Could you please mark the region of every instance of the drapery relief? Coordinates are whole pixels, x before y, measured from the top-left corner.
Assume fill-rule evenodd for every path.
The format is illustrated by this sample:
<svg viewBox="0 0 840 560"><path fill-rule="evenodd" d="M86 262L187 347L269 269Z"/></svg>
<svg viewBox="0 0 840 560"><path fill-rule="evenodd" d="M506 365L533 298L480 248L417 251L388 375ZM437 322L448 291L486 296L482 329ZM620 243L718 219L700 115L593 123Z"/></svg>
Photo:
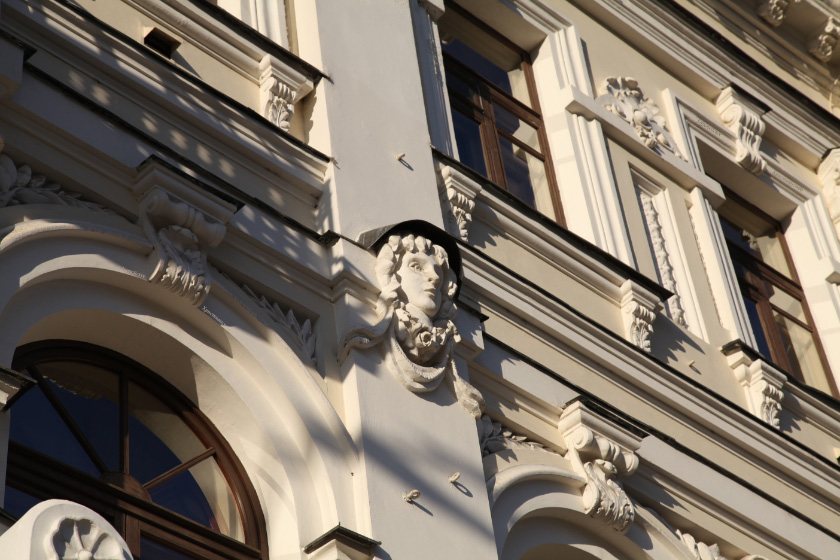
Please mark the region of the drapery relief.
<svg viewBox="0 0 840 560"><path fill-rule="evenodd" d="M410 234L404 236L392 235L379 251L375 268L381 291L377 306L377 320L374 325L353 328L345 335L340 358L344 359L352 348L365 349L384 343L394 373L399 381L411 392L427 392L436 389L445 378L451 379L458 402L475 418L480 416L483 403L480 393L461 376L456 365L454 355L455 345L460 339L453 320L457 312L453 298L457 289L457 276L450 268L446 251L426 238Z"/></svg>

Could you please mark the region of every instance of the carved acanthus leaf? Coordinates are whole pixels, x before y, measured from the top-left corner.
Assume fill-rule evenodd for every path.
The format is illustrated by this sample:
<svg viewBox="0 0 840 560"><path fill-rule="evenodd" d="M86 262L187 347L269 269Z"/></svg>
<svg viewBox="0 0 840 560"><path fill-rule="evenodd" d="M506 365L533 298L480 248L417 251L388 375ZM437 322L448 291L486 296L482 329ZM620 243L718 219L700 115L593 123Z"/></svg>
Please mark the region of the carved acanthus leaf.
<svg viewBox="0 0 840 560"><path fill-rule="evenodd" d="M616 478L632 474L638 468L639 460L635 453L622 450L620 446L606 438L595 434L590 428L580 425L570 434L566 434L567 453L566 458L571 461L578 473L584 475L587 481L583 494L584 513L594 518L601 519L617 531L626 532L635 517L635 507Z"/></svg>
<svg viewBox="0 0 840 560"><path fill-rule="evenodd" d="M241 289L264 311L271 321L288 330L293 336L300 350L313 364L317 364L317 359L315 355L316 339L309 318L302 323L299 322L291 309L284 311L277 302L270 302L265 296L256 294L247 284L240 284Z"/></svg>
<svg viewBox="0 0 840 560"><path fill-rule="evenodd" d="M122 548L116 540L91 520L83 518L64 518L58 523L53 532L46 537L45 550L50 560L124 560Z"/></svg>
<svg viewBox="0 0 840 560"><path fill-rule="evenodd" d="M472 214L475 207L474 200L483 188L478 183L452 167L443 165L440 169L438 183L441 201L448 210L457 229L450 232L459 235L464 241L468 241L469 228L472 221Z"/></svg>
<svg viewBox="0 0 840 560"><path fill-rule="evenodd" d="M484 415L478 420L479 439L482 455L485 456L505 450L528 449L539 450L552 452L539 443L531 441L525 436L517 435L498 422L493 421L488 415Z"/></svg>
<svg viewBox="0 0 840 560"><path fill-rule="evenodd" d="M265 117L284 131L290 131L290 122L294 112L294 104L296 96L296 92L287 85L272 77L272 83L268 88L266 105L264 109Z"/></svg>
<svg viewBox="0 0 840 560"><path fill-rule="evenodd" d="M782 409L782 404L784 393L782 389L786 380L786 376L770 364L759 358L755 357L753 353L744 349L741 342L728 348L725 347L727 360L738 381L744 389L751 412L772 426L778 428L780 424L779 415Z"/></svg>
<svg viewBox="0 0 840 560"><path fill-rule="evenodd" d="M27 204L46 204L76 207L99 212L115 214L99 204L81 199L81 194L64 191L59 184L54 182L48 182L44 175L33 175L32 169L27 165L16 166L12 159L4 154L0 154L0 208L11 206ZM3 142L0 138L0 152L3 147Z"/></svg>
<svg viewBox="0 0 840 560"><path fill-rule="evenodd" d="M736 136L736 152L734 158L737 162L750 172L757 174L764 171L766 164L760 152L760 146L765 128L761 110L756 105L730 86L724 89L716 101L716 106L723 122Z"/></svg>
<svg viewBox="0 0 840 560"><path fill-rule="evenodd" d="M813 56L821 61L826 62L833 56L840 37L840 21L834 18L829 18L825 24L809 43L808 46L809 51Z"/></svg>
<svg viewBox="0 0 840 560"><path fill-rule="evenodd" d="M455 345L461 339L452 320L457 312L453 297L457 289L457 275L450 269L446 251L426 238L413 235L392 235L380 250L375 267L381 291L377 306L377 324L352 328L345 335L340 356L343 361L352 348L365 349L383 344L393 366L393 372L402 385L412 392L427 392L435 389L447 378L461 406L473 416L479 418L484 404L480 392L467 382L458 370L454 354Z"/></svg>
<svg viewBox="0 0 840 560"><path fill-rule="evenodd" d="M687 325L681 299L679 294L667 245L662 233L662 227L657 209L652 198L645 193L639 192L657 266L663 286L674 294L667 302L671 317L674 322L684 327Z"/></svg>
<svg viewBox="0 0 840 560"><path fill-rule="evenodd" d="M686 547L696 560L727 560L725 557L721 556L718 544L708 545L698 541L691 535L677 530L676 532Z"/></svg>
<svg viewBox="0 0 840 560"><path fill-rule="evenodd" d="M758 15L764 19L769 24L775 27L780 26L785 17L790 4L799 2L801 0L763 0L756 8Z"/></svg>
<svg viewBox="0 0 840 560"><path fill-rule="evenodd" d="M163 190L155 189L144 198L142 206L141 223L154 248L153 257L157 262L149 281L162 285L173 292L185 297L195 305L200 305L209 292L209 273L206 258L207 247L217 245L225 234L225 226L186 203L171 199Z"/></svg>
<svg viewBox="0 0 840 560"><path fill-rule="evenodd" d="M632 344L647 352L651 351L651 338L653 331L653 324L655 320L657 311L661 309L660 301L633 281L628 279L621 287L621 310L624 317L625 335Z"/></svg>
<svg viewBox="0 0 840 560"><path fill-rule="evenodd" d="M606 79L602 87L605 92L596 99L602 105L634 127L637 134L646 146L654 150L665 150L685 160L671 135L667 130L666 121L659 108L652 100L643 94L636 79L629 77L611 77Z"/></svg>

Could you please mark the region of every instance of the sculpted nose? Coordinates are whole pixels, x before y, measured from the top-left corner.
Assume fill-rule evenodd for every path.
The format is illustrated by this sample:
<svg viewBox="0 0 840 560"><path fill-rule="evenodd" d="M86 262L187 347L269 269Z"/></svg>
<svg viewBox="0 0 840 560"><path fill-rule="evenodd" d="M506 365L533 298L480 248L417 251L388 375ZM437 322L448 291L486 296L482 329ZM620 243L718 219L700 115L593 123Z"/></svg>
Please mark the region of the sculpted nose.
<svg viewBox="0 0 840 560"><path fill-rule="evenodd" d="M440 277L438 273L434 270L431 270L428 275L428 278L429 282L436 286L440 283Z"/></svg>

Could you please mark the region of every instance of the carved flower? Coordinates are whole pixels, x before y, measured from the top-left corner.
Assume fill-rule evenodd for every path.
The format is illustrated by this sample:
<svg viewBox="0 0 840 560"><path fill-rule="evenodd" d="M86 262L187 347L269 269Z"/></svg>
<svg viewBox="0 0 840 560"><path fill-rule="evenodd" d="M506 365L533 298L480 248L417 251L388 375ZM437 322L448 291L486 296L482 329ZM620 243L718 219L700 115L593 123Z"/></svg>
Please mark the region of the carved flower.
<svg viewBox="0 0 840 560"><path fill-rule="evenodd" d="M89 519L80 519L66 518L60 522L56 531L50 540L55 553L53 557L59 560L124 560L120 544L110 535L103 531Z"/></svg>

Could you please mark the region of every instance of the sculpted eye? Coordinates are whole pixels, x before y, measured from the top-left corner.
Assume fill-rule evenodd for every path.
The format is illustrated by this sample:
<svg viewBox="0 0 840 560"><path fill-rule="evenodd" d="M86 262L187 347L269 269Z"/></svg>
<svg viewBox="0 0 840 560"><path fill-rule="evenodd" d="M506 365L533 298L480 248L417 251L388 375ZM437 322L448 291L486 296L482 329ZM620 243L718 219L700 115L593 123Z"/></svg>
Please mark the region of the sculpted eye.
<svg viewBox="0 0 840 560"><path fill-rule="evenodd" d="M415 271L420 272L424 271L422 266L419 262L415 261L414 261L409 264L409 268Z"/></svg>

